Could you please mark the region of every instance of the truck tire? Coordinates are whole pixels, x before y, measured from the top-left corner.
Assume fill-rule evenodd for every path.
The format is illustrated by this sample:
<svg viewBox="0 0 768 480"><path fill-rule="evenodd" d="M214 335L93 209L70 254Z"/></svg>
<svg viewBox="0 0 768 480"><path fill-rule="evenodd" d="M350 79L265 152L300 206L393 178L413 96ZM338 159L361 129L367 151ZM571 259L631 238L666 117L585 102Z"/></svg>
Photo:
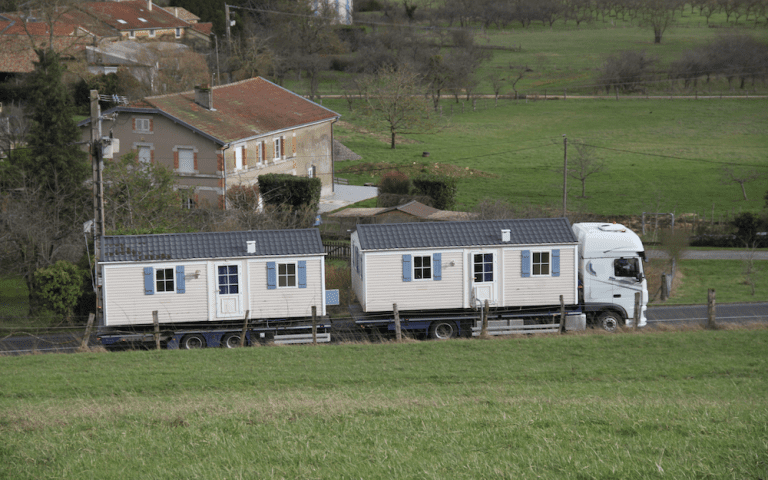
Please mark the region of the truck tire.
<svg viewBox="0 0 768 480"><path fill-rule="evenodd" d="M429 332L429 337L433 339L440 340L446 340L451 338L455 338L457 334L457 328L455 323L450 321L435 321L430 325Z"/></svg>
<svg viewBox="0 0 768 480"><path fill-rule="evenodd" d="M193 349L206 348L206 342L205 337L201 334L188 334L183 337L180 343L180 348L188 350Z"/></svg>
<svg viewBox="0 0 768 480"><path fill-rule="evenodd" d="M241 346L241 335L238 333L230 333L225 335L224 335L221 341L221 348L237 348Z"/></svg>
<svg viewBox="0 0 768 480"><path fill-rule="evenodd" d="M602 313L600 315L597 322L600 328L609 332L615 332L623 322L623 319L621 315L614 311L609 310Z"/></svg>

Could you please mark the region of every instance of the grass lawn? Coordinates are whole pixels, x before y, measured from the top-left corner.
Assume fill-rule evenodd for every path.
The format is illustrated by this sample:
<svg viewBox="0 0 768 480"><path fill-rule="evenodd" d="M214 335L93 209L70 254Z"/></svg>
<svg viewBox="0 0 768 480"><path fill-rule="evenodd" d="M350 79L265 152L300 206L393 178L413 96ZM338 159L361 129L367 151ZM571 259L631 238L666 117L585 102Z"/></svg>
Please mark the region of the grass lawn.
<svg viewBox="0 0 768 480"><path fill-rule="evenodd" d="M365 130L354 112L349 112L343 100L325 100L324 105L342 114L342 120L334 130L336 138L364 158L359 161L336 162L335 174L356 184L376 181L384 172L396 169L413 176L423 171L448 173L459 178L458 209L470 209L483 198L503 199L515 205L534 204L560 211L562 202L563 133L570 141L569 158L576 154L572 143L580 140L595 147L595 153L605 164L604 170L587 178L585 198L580 198L581 187L577 179L569 178L569 211L595 213L601 215L639 215L643 212L699 213L709 218L714 207L717 221L741 211L759 212L765 204L766 183L762 180L746 183L748 201L744 201L738 184L721 184L723 165L732 163L743 169L768 170L768 99L750 100L637 100L501 101L496 109L492 100L482 100L477 112L467 108L463 114L458 106L450 113L450 101L443 101L444 129L435 135L403 135L396 149L390 149L386 137Z"/></svg>
<svg viewBox="0 0 768 480"><path fill-rule="evenodd" d="M205 478L420 478L767 478L768 462L768 329L753 330L622 333L432 342L246 348L237 350L165 351L0 357L0 459L0 478Z"/></svg>

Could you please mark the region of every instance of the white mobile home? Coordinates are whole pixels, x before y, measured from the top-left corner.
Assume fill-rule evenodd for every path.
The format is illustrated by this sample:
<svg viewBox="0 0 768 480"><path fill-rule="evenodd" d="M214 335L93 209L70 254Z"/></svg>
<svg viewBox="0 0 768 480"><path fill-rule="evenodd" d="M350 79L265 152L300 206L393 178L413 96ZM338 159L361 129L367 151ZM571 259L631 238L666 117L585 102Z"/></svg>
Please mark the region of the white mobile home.
<svg viewBox="0 0 768 480"><path fill-rule="evenodd" d="M559 219L536 219L358 225L351 236L352 256L351 269L353 289L364 312L391 311L395 302L402 311L478 308L487 300L493 308L559 305L561 294L566 305L578 304L578 252L577 240L567 220Z"/></svg>
<svg viewBox="0 0 768 480"><path fill-rule="evenodd" d="M104 326L152 325L154 311L158 311L159 324L207 322L223 322L231 320L242 320L248 311L250 319L259 320L309 317L314 305L318 315L326 315L326 300L323 244L318 229L291 230L108 236L102 237L100 265L103 285L103 308Z"/></svg>

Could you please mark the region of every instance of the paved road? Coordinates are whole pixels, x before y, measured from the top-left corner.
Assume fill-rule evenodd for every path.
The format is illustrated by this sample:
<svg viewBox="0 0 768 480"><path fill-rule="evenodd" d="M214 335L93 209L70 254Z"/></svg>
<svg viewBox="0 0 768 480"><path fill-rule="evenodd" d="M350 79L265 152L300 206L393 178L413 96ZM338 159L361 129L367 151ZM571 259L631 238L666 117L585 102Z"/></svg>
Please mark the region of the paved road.
<svg viewBox="0 0 768 480"><path fill-rule="evenodd" d="M649 325L660 324L707 323L707 305L691 305L689 306L667 306L649 307L646 313ZM726 304L716 305L716 322L743 323L768 322L768 303L742 303L738 304Z"/></svg>
<svg viewBox="0 0 768 480"><path fill-rule="evenodd" d="M711 260L715 259L730 260L745 260L752 256L754 260L768 260L768 249L758 249L754 251L744 250L690 250L683 252L682 259L693 260ZM646 253L649 258L667 258L666 252L659 250L648 250Z"/></svg>

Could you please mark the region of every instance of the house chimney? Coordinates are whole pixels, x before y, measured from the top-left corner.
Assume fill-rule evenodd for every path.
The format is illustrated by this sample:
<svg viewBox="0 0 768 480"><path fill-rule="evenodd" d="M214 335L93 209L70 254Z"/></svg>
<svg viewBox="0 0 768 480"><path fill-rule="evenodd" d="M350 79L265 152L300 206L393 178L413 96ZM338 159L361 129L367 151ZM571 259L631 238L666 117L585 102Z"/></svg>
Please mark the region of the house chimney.
<svg viewBox="0 0 768 480"><path fill-rule="evenodd" d="M502 242L510 242L511 238L510 231L509 229L502 229L501 232L501 238Z"/></svg>
<svg viewBox="0 0 768 480"><path fill-rule="evenodd" d="M195 86L195 102L199 105L211 111L215 110L213 107L213 102L212 89L209 85L205 84L203 85Z"/></svg>
<svg viewBox="0 0 768 480"><path fill-rule="evenodd" d="M148 11L152 11L152 0L147 0L147 7Z"/></svg>
<svg viewBox="0 0 768 480"><path fill-rule="evenodd" d="M250 240L246 242L247 244L247 253L252 254L256 253L256 241L252 240Z"/></svg>

